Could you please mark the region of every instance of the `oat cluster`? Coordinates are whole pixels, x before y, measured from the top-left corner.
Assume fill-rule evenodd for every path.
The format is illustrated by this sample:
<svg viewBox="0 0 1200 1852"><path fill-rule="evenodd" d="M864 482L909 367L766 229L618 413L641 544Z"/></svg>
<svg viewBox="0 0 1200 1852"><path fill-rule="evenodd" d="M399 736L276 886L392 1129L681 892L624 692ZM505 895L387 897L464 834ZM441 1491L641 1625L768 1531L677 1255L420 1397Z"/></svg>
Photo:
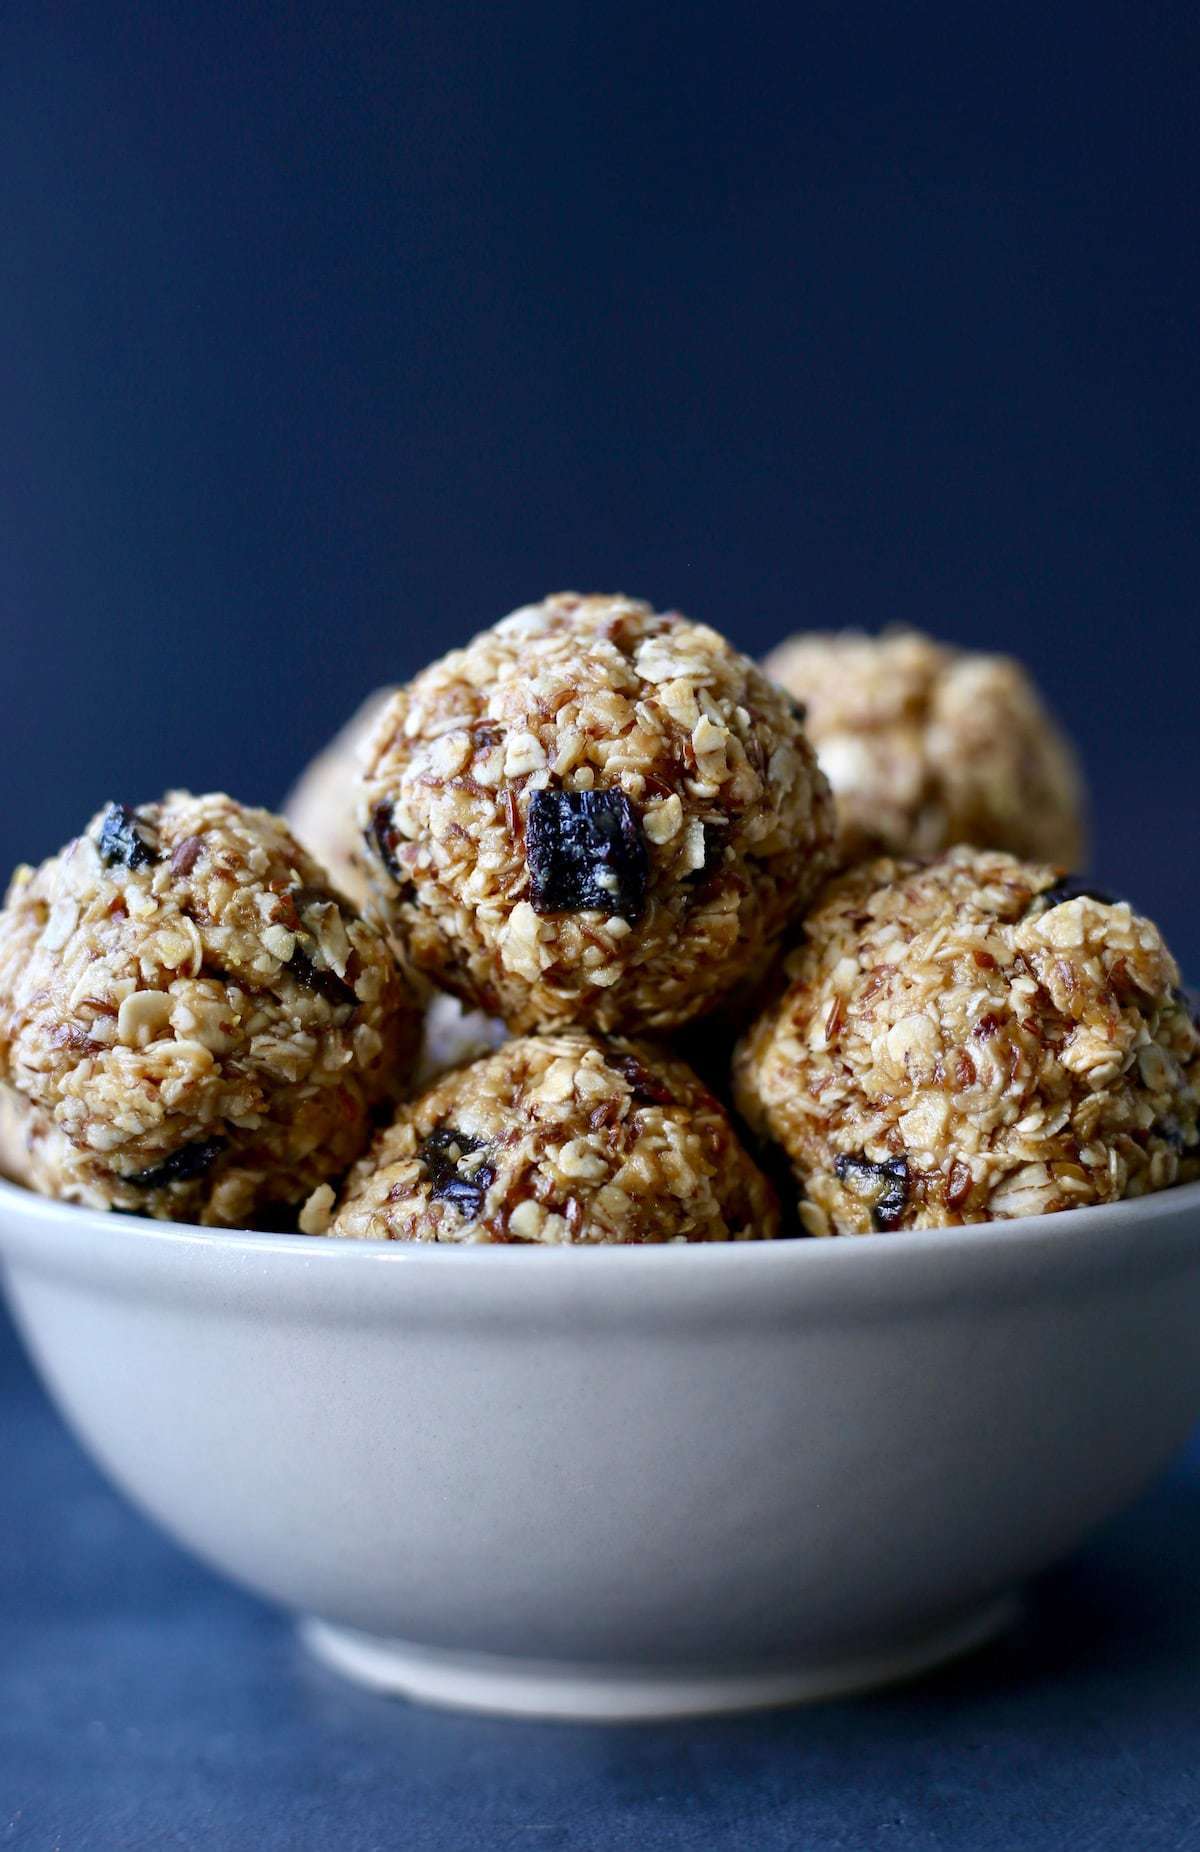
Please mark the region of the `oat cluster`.
<svg viewBox="0 0 1200 1852"><path fill-rule="evenodd" d="M419 1009L383 938L345 902L279 819L219 795L175 794L135 810L112 803L59 856L16 873L0 921L0 1082L6 1090L6 1143L20 1147L20 1171L47 1194L169 1218L235 1225L302 1198L359 1156L370 1133L370 1112L408 1083L419 1030Z"/></svg>
<svg viewBox="0 0 1200 1852"><path fill-rule="evenodd" d="M665 1030L714 1008L733 988L759 975L832 864L832 802L791 702L715 631L631 599L562 594L516 612L428 669L386 703L367 749L357 817L372 864L373 904L406 957L433 982L521 1032L575 1024L604 1031Z"/></svg>
<svg viewBox="0 0 1200 1852"><path fill-rule="evenodd" d="M599 1040L583 1031L512 1040L484 1059L452 1073L400 1113L352 1173L329 1232L332 1236L465 1243L656 1243L769 1238L778 1232L778 1214L772 1188L745 1153L724 1110L683 1063L644 1043ZM309 1227L321 1227L329 1196L306 1210Z"/></svg>
<svg viewBox="0 0 1200 1852"><path fill-rule="evenodd" d="M884 859L857 866L831 885L805 922L804 939L787 962L788 989L748 1032L735 1055L736 1098L748 1122L786 1151L802 1188L801 1217L812 1234L857 1233L1025 1216L1134 1196L1200 1175L1200 1031L1177 969L1156 927L1129 907L1061 878L1052 868L960 846L928 864Z"/></svg>
<svg viewBox="0 0 1200 1852"><path fill-rule="evenodd" d="M1008 657L950 648L914 631L901 630L874 637L856 633L798 635L781 644L766 660L766 670L806 708L806 728L835 794L843 862L874 853L930 855L962 842L1077 868L1084 852L1082 781L1074 755L1021 664Z"/></svg>

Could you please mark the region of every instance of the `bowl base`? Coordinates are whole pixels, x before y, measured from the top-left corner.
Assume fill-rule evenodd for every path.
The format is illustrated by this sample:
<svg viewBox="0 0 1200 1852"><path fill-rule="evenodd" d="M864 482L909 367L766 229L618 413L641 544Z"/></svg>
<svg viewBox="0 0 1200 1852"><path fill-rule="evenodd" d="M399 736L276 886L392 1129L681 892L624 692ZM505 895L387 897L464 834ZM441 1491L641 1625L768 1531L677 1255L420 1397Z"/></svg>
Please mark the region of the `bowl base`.
<svg viewBox="0 0 1200 1852"><path fill-rule="evenodd" d="M759 1671L613 1667L531 1660L442 1650L360 1632L306 1616L298 1625L303 1642L320 1661L339 1673L370 1689L439 1706L505 1715L599 1722L630 1722L735 1712L844 1697L910 1678L985 1644L1012 1623L1019 1610L1019 1597L1007 1593L900 1646L840 1660Z"/></svg>

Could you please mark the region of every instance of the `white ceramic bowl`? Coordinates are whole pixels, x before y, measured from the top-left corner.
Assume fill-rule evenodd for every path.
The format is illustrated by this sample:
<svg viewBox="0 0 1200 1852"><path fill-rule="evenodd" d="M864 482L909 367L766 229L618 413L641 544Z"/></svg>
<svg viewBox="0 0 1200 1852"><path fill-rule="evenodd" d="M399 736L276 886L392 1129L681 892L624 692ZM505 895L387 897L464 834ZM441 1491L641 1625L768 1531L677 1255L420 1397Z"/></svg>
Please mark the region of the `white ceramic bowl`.
<svg viewBox="0 0 1200 1852"><path fill-rule="evenodd" d="M633 1249L440 1248L205 1231L81 1211L0 1184L0 1241L12 1306L46 1382L77 1432L125 1491L200 1557L300 1615L309 1644L348 1674L431 1700L545 1714L632 1717L722 1709L847 1691L921 1668L988 1635L1010 1611L1013 1591L1136 1493L1184 1439L1200 1409L1200 1185L1115 1206L981 1228L839 1240Z"/></svg>

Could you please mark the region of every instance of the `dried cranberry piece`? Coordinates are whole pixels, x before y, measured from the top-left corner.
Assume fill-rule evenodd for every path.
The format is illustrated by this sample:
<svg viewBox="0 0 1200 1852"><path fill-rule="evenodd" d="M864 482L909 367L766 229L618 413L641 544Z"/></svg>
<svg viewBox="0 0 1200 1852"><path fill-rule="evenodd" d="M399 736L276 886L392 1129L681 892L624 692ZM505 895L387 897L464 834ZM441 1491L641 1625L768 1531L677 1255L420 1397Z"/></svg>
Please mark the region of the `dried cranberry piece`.
<svg viewBox="0 0 1200 1852"><path fill-rule="evenodd" d="M157 1165L127 1177L124 1181L137 1187L152 1190L163 1188L172 1183L193 1181L204 1175L228 1143L222 1136L211 1139L189 1143L169 1155Z"/></svg>
<svg viewBox="0 0 1200 1852"><path fill-rule="evenodd" d="M328 886L300 886L288 890L288 894L298 913L303 913L313 906L332 906L344 913L350 912L349 906Z"/></svg>
<svg viewBox="0 0 1200 1852"><path fill-rule="evenodd" d="M395 851L400 840L400 832L395 825L393 806L386 801L378 804L373 809L368 837L388 873L397 885L405 886L408 878L397 860Z"/></svg>
<svg viewBox="0 0 1200 1852"><path fill-rule="evenodd" d="M332 1005L357 1005L357 997L352 987L329 968L316 965L308 953L297 944L286 967L302 987L321 996Z"/></svg>
<svg viewBox="0 0 1200 1852"><path fill-rule="evenodd" d="M646 1068L637 1056L630 1054L609 1056L609 1064L627 1081L636 1102L666 1106L674 1104L674 1097L669 1088Z"/></svg>
<svg viewBox="0 0 1200 1852"><path fill-rule="evenodd" d="M157 853L139 832L137 814L128 806L113 802L107 806L102 818L98 847L101 859L108 867L120 865L132 870L153 865L159 860Z"/></svg>
<svg viewBox="0 0 1200 1852"><path fill-rule="evenodd" d="M596 910L634 923L644 911L649 875L649 860L637 813L627 796L618 789L572 792L542 788L531 795L526 824L526 853L531 881L531 905L538 914Z"/></svg>
<svg viewBox="0 0 1200 1852"><path fill-rule="evenodd" d="M1035 912L1039 914L1066 902L1076 899L1087 898L1104 905L1112 906L1120 904L1119 899L1101 888L1087 883L1079 876L1069 874L1060 878L1049 888L1034 896L1026 910L1027 914Z"/></svg>
<svg viewBox="0 0 1200 1852"><path fill-rule="evenodd" d="M861 1156L840 1155L835 1161L835 1173L840 1181L847 1183L852 1193L861 1198L866 1198L875 1192L871 1207L872 1222L879 1232L889 1232L897 1228L907 1206L909 1191L909 1170L906 1156L876 1162Z"/></svg>
<svg viewBox="0 0 1200 1852"><path fill-rule="evenodd" d="M333 907L344 921L356 921L362 916L343 895L326 886L301 886L289 889L281 898L281 902L294 909L295 921L307 927L307 922L302 918L313 908ZM295 923L284 920L280 923L290 924L296 929Z"/></svg>
<svg viewBox="0 0 1200 1852"><path fill-rule="evenodd" d="M449 1202L469 1221L479 1214L486 1193L495 1179L495 1168L489 1163L481 1163L467 1176L458 1170L461 1160L483 1148L484 1142L444 1125L435 1128L421 1145L418 1156L430 1180L430 1193L433 1198Z"/></svg>

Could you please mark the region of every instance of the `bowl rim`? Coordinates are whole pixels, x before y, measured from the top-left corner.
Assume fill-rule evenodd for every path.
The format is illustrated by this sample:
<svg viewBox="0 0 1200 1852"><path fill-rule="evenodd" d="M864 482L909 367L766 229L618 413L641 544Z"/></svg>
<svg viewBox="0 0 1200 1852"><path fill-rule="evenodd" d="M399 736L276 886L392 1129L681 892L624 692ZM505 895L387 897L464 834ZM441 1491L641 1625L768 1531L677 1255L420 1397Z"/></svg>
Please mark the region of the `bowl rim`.
<svg viewBox="0 0 1200 1852"><path fill-rule="evenodd" d="M638 1343L707 1332L719 1343L779 1330L824 1341L840 1330L893 1327L949 1313L967 1331L992 1318L1018 1315L1033 1302L1067 1308L1119 1293L1132 1306L1200 1270L1200 1181L1129 1201L1014 1221L848 1238L810 1238L624 1246L465 1245L341 1239L195 1227L66 1204L0 1181L0 1276L22 1324L26 1295L43 1290L169 1308L172 1316L282 1322L298 1332L318 1326L342 1333L431 1329L490 1340L517 1332L537 1344L589 1328Z"/></svg>
<svg viewBox="0 0 1200 1852"><path fill-rule="evenodd" d="M579 1266L639 1268L690 1267L866 1267L877 1256L953 1255L1084 1244L1124 1232L1130 1223L1188 1226L1195 1215L1195 1247L1200 1258L1200 1179L1134 1198L1019 1218L846 1237L781 1237L766 1239L631 1244L453 1243L409 1242L380 1238L350 1239L205 1226L108 1211L44 1196L0 1175L0 1262L14 1245L10 1235L14 1220L43 1226L39 1241L44 1243L50 1230L110 1247L209 1250L312 1261L321 1254L319 1265L345 1265L356 1257L396 1265L429 1264L445 1267Z"/></svg>

